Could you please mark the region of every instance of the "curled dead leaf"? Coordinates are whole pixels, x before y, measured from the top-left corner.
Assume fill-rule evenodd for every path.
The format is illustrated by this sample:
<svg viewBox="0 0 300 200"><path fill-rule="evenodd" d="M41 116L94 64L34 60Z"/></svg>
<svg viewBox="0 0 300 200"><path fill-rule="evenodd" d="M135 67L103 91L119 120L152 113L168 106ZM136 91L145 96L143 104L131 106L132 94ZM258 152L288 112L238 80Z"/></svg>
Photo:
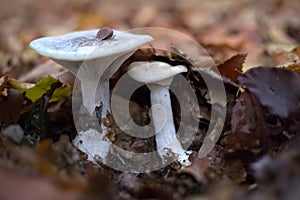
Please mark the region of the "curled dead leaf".
<svg viewBox="0 0 300 200"><path fill-rule="evenodd" d="M235 82L237 81L237 77L241 74L243 66L243 64L245 61L247 54L236 54L223 62L217 65L217 67L221 74L222 75L230 79Z"/></svg>

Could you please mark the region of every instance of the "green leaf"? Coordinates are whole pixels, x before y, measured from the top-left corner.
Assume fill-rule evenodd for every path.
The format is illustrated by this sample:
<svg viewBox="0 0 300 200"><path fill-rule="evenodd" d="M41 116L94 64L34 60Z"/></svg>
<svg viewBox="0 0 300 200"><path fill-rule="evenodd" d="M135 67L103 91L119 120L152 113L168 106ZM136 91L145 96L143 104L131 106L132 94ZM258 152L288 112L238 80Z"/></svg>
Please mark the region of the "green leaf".
<svg viewBox="0 0 300 200"><path fill-rule="evenodd" d="M31 106L29 111L24 113L20 118L20 123L25 132L26 135L30 135L27 138L29 143L31 144L35 144L39 138L44 139L50 136L51 132L50 124L49 119L47 115L47 106L55 91L60 88L62 87L62 83L58 81L56 81L50 85L50 88L38 99ZM50 80L43 81L46 82L52 82L52 80L48 79Z"/></svg>
<svg viewBox="0 0 300 200"><path fill-rule="evenodd" d="M35 84L23 82L21 82L17 80L10 78L9 78L8 82L10 86L14 89L18 90L20 93L27 92L25 91L35 86Z"/></svg>
<svg viewBox="0 0 300 200"><path fill-rule="evenodd" d="M9 80L9 85L10 83L11 87L23 93L25 92L26 94L25 96L33 102L37 101L44 94L51 88L51 85L59 81L50 76L46 77L48 78L42 78L35 84L30 83L22 82L12 79ZM56 89L53 94L49 102L53 102L69 97L71 93L70 91L70 87L69 85L67 86L62 86Z"/></svg>
<svg viewBox="0 0 300 200"><path fill-rule="evenodd" d="M70 97L71 93L70 85L66 85L68 86L63 86L55 90L52 96L52 97L49 102L53 102L58 101L62 99L64 99Z"/></svg>

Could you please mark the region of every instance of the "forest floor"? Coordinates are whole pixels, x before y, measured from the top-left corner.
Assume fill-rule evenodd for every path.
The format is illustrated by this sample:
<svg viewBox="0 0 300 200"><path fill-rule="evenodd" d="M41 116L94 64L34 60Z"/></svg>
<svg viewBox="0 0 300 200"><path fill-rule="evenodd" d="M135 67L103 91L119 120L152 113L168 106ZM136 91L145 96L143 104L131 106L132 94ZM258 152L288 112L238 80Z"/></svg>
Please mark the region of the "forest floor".
<svg viewBox="0 0 300 200"><path fill-rule="evenodd" d="M80 1L54 0L49 2L30 0L2 0L0 6L0 186L0 199L127 199L203 199L207 200L222 199L300 199L300 193L300 112L300 0L276 0L256 1L244 0L182 1L178 0L152 1L126 0L97 1L89 0ZM29 47L29 43L36 38L67 33L78 30L96 29L104 26L122 30L143 27L160 27L178 31L191 36L204 48L215 63L223 77L227 96L226 119L222 133L213 150L204 158L198 158L197 153L203 142L211 117L211 103L206 97L206 86L196 68L183 54L178 56L150 51L139 51L129 58L126 64L138 60L152 60L184 64L190 71L184 76L191 83L199 100L200 111L197 115L201 123L195 138L189 149L194 151L190 158L192 165L184 168L177 161L160 170L144 173L133 173L118 171L101 164L96 165L88 161L86 155L74 147L71 142L77 133L73 120L72 109L72 97L69 93L73 86L75 78L71 74L48 58L39 55ZM148 140L135 140L128 142L129 138L112 122L110 136L119 147L134 151L155 147L153 138ZM65 93L52 102L44 101L52 96L49 83L43 88L35 88L38 96L30 95L28 91L20 89L43 80L55 82L49 75L58 79L64 85L60 87ZM140 113L135 113L142 124L150 118L145 113L149 107L149 101L145 102L137 97L135 101ZM122 73L118 73L111 79L113 83L118 81Z"/></svg>

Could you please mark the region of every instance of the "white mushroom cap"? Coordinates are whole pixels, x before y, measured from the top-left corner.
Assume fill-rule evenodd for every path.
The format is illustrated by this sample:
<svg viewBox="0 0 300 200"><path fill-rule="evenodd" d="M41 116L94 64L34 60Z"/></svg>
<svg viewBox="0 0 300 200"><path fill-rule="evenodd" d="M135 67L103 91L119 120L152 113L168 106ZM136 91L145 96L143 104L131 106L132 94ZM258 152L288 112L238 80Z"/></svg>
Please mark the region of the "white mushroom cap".
<svg viewBox="0 0 300 200"><path fill-rule="evenodd" d="M106 40L97 40L95 37L99 29L82 31L73 32L68 34L57 36L46 37L34 40L30 43L30 47L42 55L57 60L81 61L87 59L92 59L117 54L131 50L135 49L141 45L153 40L152 36L144 35L137 35L121 31L114 30L113 29L114 33L113 37Z"/></svg>
<svg viewBox="0 0 300 200"><path fill-rule="evenodd" d="M80 79L81 83L83 100L83 104L91 115L94 111L94 108L102 104L103 108L103 116L106 116L106 111L110 111L109 104L109 79L117 70L125 60L129 58L140 46L154 40L150 35L137 35L104 27L99 30L91 30L74 32L59 36L46 37L35 40L30 43L30 46L40 54L49 57L57 63L70 71Z"/></svg>
<svg viewBox="0 0 300 200"><path fill-rule="evenodd" d="M182 65L172 66L164 62L155 61L151 62L134 62L129 66L129 70L128 72L131 77L135 80L139 82L148 83L155 83L161 85L169 85L172 80L173 77L178 74L183 72L187 72L187 68L186 67Z"/></svg>

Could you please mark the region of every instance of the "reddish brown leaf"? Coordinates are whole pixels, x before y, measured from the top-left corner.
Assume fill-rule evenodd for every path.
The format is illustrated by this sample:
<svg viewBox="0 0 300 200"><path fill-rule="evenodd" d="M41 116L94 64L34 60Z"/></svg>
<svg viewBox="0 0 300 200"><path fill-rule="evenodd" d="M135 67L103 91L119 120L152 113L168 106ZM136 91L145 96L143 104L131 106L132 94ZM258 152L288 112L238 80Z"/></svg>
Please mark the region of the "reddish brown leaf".
<svg viewBox="0 0 300 200"><path fill-rule="evenodd" d="M286 67L289 69L299 74L300 74L300 62L298 63L292 64Z"/></svg>
<svg viewBox="0 0 300 200"><path fill-rule="evenodd" d="M230 79L235 82L237 81L237 77L240 75L242 70L243 64L245 61L247 54L237 54L226 60L222 63L218 64L217 67L221 74L222 75Z"/></svg>
<svg viewBox="0 0 300 200"><path fill-rule="evenodd" d="M298 47L290 51L282 51L284 50L272 52L272 57L276 66L285 67L287 67L291 65L298 64L299 64L300 60L300 48Z"/></svg>

